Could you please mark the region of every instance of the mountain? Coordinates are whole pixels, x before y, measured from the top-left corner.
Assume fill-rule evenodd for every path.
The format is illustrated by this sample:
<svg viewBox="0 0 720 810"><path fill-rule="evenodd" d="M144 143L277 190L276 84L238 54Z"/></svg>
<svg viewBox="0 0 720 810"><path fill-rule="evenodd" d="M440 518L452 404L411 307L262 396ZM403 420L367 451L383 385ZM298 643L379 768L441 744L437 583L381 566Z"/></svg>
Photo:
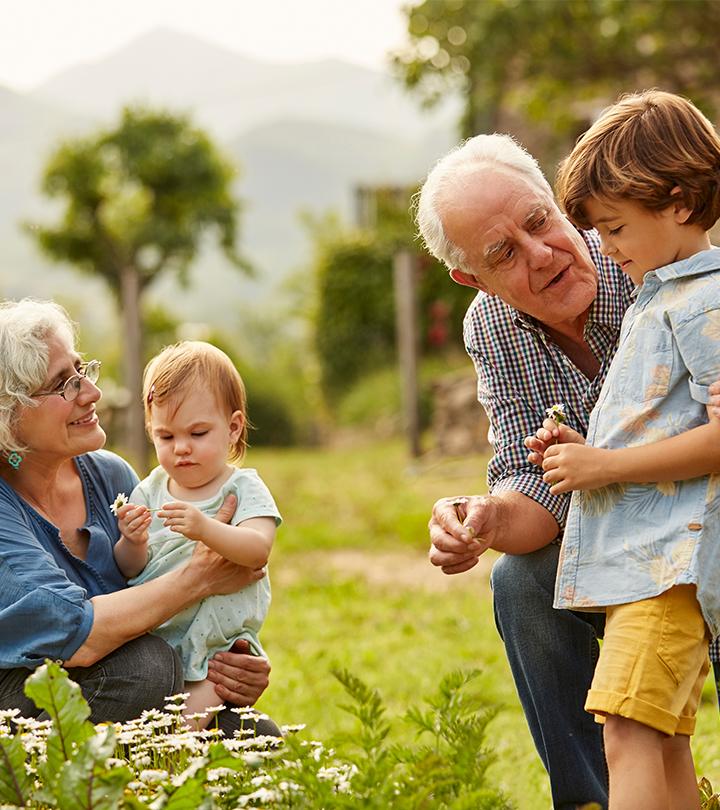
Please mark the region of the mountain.
<svg viewBox="0 0 720 810"><path fill-rule="evenodd" d="M297 118L373 129L389 134L414 133L446 123L450 126L457 119L458 103L452 100L431 114L425 114L389 75L336 60L296 64L270 64L251 59L186 34L158 27L101 60L72 67L50 79L31 93L31 98L98 119L109 119L124 103L144 102L193 111L198 121L222 137L229 137L279 119Z"/></svg>
<svg viewBox="0 0 720 810"><path fill-rule="evenodd" d="M0 284L0 295L15 297L28 294L84 301L102 328L108 323L113 304L101 283L42 258L27 235L20 231L19 222L56 220L57 204L42 197L38 189L41 170L52 148L65 137L90 132L117 119L122 103L135 99L187 111L210 131L220 146L240 167L236 190L242 201L241 248L258 270L257 279L249 280L237 272L215 250L204 251L190 275L190 287L183 291L169 277L153 289L153 296L181 317L194 321L208 320L232 327L237 322L239 302L268 301L292 270L309 265L312 249L299 218L300 210L320 214L332 208L349 224L354 219L354 194L357 184L414 185L455 140L458 101L449 101L443 109L427 115L385 74L336 61L296 65L272 65L252 60L184 34L158 29L136 40L103 60L70 68L27 95L0 88Z"/></svg>

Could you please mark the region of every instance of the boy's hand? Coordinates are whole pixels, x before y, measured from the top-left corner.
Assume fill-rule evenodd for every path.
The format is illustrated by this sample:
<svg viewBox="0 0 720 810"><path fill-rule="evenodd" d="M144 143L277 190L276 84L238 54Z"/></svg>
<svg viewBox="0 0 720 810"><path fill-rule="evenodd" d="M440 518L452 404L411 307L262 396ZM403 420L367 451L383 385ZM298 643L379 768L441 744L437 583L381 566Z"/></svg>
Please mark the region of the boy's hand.
<svg viewBox="0 0 720 810"><path fill-rule="evenodd" d="M605 486L614 481L608 475L608 450L577 443L555 445L548 447L544 454L542 465L544 471L543 480L551 485L550 490L551 494L558 494L575 490L590 490Z"/></svg>
<svg viewBox="0 0 720 810"><path fill-rule="evenodd" d="M576 431L564 424L557 424L553 419L547 418L534 436L525 437L524 444L529 450L528 459L530 463L542 466L546 450L556 444L574 443L581 444L585 443L584 437Z"/></svg>
<svg viewBox="0 0 720 810"><path fill-rule="evenodd" d="M207 521L212 520L194 506L183 502L172 502L163 505L162 509L157 513L164 526L183 535L190 540L201 541Z"/></svg>
<svg viewBox="0 0 720 810"><path fill-rule="evenodd" d="M119 509L117 513L118 519L118 527L123 537L129 542L133 544L140 545L148 542L148 531L152 518L151 512L146 505L137 505L129 503Z"/></svg>

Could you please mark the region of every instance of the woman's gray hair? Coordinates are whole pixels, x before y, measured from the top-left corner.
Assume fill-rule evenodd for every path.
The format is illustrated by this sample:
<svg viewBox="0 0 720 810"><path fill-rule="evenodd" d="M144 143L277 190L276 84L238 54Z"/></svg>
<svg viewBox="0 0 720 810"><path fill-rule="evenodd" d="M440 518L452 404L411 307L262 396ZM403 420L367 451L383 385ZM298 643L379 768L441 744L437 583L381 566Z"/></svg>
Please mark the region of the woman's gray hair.
<svg viewBox="0 0 720 810"><path fill-rule="evenodd" d="M65 335L74 347L76 332L75 325L62 307L54 302L26 298L19 301L0 301L0 458L4 459L12 452L22 452L26 449L20 445L13 434L20 406L35 406L38 402L29 396L42 387L46 379L49 361L48 339L56 334Z"/></svg>
<svg viewBox="0 0 720 810"><path fill-rule="evenodd" d="M467 264L465 252L446 237L438 209L438 205L447 190L454 186L461 186L461 178L482 167L494 167L507 168L526 177L535 185L553 199L553 193L536 160L516 141L509 135L496 133L489 135L479 135L466 140L439 160L429 173L416 198L416 225L427 250L450 269L457 268L470 273L475 272Z"/></svg>

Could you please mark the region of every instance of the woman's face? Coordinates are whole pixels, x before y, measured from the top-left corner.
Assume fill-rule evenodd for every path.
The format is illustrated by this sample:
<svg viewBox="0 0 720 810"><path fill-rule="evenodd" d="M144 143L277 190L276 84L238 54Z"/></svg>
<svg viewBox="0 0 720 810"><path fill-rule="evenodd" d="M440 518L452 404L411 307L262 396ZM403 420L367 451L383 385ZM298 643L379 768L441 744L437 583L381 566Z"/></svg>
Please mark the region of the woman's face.
<svg viewBox="0 0 720 810"><path fill-rule="evenodd" d="M57 394L37 395L35 407L21 405L14 433L18 441L30 451L24 455L39 458L62 460L102 448L106 439L96 413L96 404L101 396L100 390L84 377L77 397L69 402ZM75 350L69 336L61 333L56 333L48 336L47 343L49 352L48 371L40 392L51 392L61 390L64 381L76 374L82 360Z"/></svg>

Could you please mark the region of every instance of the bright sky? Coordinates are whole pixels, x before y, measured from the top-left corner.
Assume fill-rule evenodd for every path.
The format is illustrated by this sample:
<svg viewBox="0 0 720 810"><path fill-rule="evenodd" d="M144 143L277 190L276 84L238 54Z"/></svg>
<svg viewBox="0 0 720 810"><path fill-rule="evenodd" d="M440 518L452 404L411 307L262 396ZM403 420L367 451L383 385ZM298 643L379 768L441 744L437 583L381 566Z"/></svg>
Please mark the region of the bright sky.
<svg viewBox="0 0 720 810"><path fill-rule="evenodd" d="M382 67L384 52L404 42L405 26L401 6L413 3L408 0L0 0L2 23L0 27L0 84L18 91L26 91L63 69L79 63L94 61L121 47L139 35L161 25L192 34L248 56L271 62L297 62L333 57L376 68Z"/></svg>

